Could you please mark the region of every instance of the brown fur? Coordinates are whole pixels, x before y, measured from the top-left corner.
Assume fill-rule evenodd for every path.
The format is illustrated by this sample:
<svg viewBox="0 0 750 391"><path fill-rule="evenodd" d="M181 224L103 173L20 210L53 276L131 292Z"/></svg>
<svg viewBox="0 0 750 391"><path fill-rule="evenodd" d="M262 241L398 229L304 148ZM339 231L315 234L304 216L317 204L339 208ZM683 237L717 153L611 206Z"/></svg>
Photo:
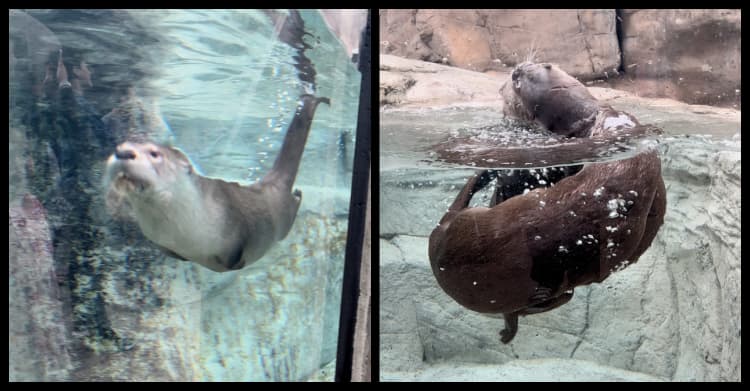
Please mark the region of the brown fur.
<svg viewBox="0 0 750 391"><path fill-rule="evenodd" d="M271 171L260 181L247 186L197 174L187 156L178 149L149 143L122 143L109 161L107 169L108 199L111 208L123 210L137 222L144 235L169 255L179 259L193 261L212 270L220 272L239 269L256 261L264 255L272 245L286 236L294 222L301 200L301 192L292 188L317 105L321 102L328 103L328 99L304 95L301 104L288 128L281 150Z"/></svg>
<svg viewBox="0 0 750 391"><path fill-rule="evenodd" d="M492 207L468 208L472 196L498 175L496 171L483 170L471 177L429 238L429 256L433 272L440 286L461 305L478 312L505 315L506 329L501 332L501 342L508 343L516 333L518 316L548 311L570 301L575 287L605 280L612 272L635 262L650 245L663 221L666 205L666 197L659 158L655 151L645 151L630 159L586 165L581 171L557 182L554 187L540 188L504 200L495 193ZM512 91L515 95L506 106L510 114L518 113L525 118L532 117L556 133L604 139L621 129L639 125L632 116L599 104L579 82L554 66L523 63L514 71ZM507 85L501 92L509 94Z"/></svg>

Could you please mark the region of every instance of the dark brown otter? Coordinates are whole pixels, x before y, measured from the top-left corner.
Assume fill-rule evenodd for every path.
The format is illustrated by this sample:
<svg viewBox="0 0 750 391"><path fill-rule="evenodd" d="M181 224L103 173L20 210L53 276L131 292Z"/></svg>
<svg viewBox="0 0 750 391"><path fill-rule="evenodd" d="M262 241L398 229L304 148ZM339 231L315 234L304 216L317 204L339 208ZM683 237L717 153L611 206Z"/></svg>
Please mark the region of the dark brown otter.
<svg viewBox="0 0 750 391"><path fill-rule="evenodd" d="M509 185L518 180L499 177L497 171L483 170L470 178L430 236L429 255L433 272L440 286L461 305L478 312L504 315L506 326L501 333L501 341L508 344L516 334L518 316L548 311L570 301L574 287L602 281L613 272L635 262L650 245L663 221L666 206L665 189L661 174L660 160L654 150L646 150L629 159L570 168L554 187L541 186L527 192ZM639 125L632 116L598 103L578 81L553 65L523 63L514 70L511 81L500 92L513 95L506 99L506 113L537 121L552 131L563 135L606 139L618 131ZM498 185L490 207L468 208L471 197L497 177Z"/></svg>
<svg viewBox="0 0 750 391"><path fill-rule="evenodd" d="M524 62L518 65L513 71L510 79L501 88L500 92L505 102L503 109L505 115L522 119L535 121L550 131L569 137L586 137L605 134L610 130L621 130L638 126L638 121L629 114L617 111L595 99L583 84L553 64Z"/></svg>

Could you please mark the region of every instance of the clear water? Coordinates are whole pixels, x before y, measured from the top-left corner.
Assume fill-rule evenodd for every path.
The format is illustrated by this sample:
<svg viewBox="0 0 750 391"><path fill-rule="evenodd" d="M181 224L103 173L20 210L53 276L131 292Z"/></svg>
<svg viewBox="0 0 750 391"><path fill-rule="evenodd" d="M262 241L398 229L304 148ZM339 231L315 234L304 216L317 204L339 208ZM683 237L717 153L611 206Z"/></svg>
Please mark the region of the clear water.
<svg viewBox="0 0 750 391"><path fill-rule="evenodd" d="M530 381L548 378L577 380L610 379L686 380L719 379L718 367L701 358L721 347L720 338L734 338L734 324L739 321L739 305L730 298L737 294L739 271L728 278L726 264L739 263L739 237L723 236L730 232L739 233L739 167L725 162L739 160L739 116L709 117L689 111L644 106L618 107L635 115L643 123L659 124L664 134L631 139L606 154L598 148L578 148L580 162L592 163L629 158L645 142L658 147L667 194L667 211L664 224L649 250L634 264L609 276L603 283L577 288L571 302L545 313L520 318L519 333L509 345L501 344L498 333L503 327L503 321L465 309L444 293L433 276L428 257L428 237L468 179L479 168L533 168L549 152L540 146L560 142L544 131L506 119L496 108L415 108L381 109L380 159L380 343L381 381ZM529 148L528 162L472 160L475 152L489 149L496 152L516 148ZM441 159L441 147L465 146L464 158L452 162ZM475 195L470 206L488 206L492 185Z"/></svg>
<svg viewBox="0 0 750 391"><path fill-rule="evenodd" d="M309 47L305 52L316 70L315 87L300 81L293 57L299 52L275 38L273 23L264 12L248 10L106 11L29 10L10 16L9 120L10 298L10 381L66 380L257 381L320 378L331 380L336 344L360 75L348 54L315 10L301 10ZM105 159L112 151L96 140L110 136L92 121L125 106L131 108L130 125L156 141L169 142L185 150L202 174L245 183L259 179L271 168L301 93L330 97L331 105L318 107L295 184L303 193L303 202L291 233L257 263L238 272L218 273L162 255L145 241L134 225L112 220L105 211L100 182ZM78 122L62 122L56 95L44 91L45 65L61 46L69 74L83 59L91 73L91 86L79 76L85 102L74 116ZM327 375L317 374L325 366Z"/></svg>

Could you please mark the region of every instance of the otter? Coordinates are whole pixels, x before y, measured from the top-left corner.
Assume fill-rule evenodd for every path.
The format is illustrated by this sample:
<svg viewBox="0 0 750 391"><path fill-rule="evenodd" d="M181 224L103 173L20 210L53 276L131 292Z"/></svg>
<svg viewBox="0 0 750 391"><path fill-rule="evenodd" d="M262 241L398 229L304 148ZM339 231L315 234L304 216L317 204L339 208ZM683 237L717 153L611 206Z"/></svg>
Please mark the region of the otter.
<svg viewBox="0 0 750 391"><path fill-rule="evenodd" d="M192 261L219 273L240 269L253 263L262 257L272 244L285 238L292 226L301 202L302 191L292 189L317 105L322 102L330 105L329 98L302 95L300 104L287 130L281 150L271 170L259 181L247 186L214 178L209 178L198 174L186 154L177 148L159 144L125 142L117 146L114 154L108 159L105 178L108 191L107 200L110 209L125 211L135 219L144 236L170 256L186 261Z"/></svg>
<svg viewBox="0 0 750 391"><path fill-rule="evenodd" d="M554 184L539 185L532 190L517 185L518 176L502 176L495 170L483 170L471 176L429 237L429 258L433 273L442 289L462 306L484 314L503 314L506 328L500 332L501 342L510 343L517 331L518 317L548 311L567 303L572 298L575 287L603 281L613 272L637 261L650 245L663 222L666 205L665 188L661 174L661 164L656 151L648 149L629 159L568 167L558 173ZM565 136L606 140L620 132L641 126L634 117L597 101L580 82L554 65L524 62L515 68L509 81L500 89L506 101L504 109L506 115L537 122L549 130ZM490 183L497 178L497 187L488 207L468 207L472 196Z"/></svg>
<svg viewBox="0 0 750 391"><path fill-rule="evenodd" d="M615 110L610 106L597 101L581 82L551 63L539 63L523 62L514 68L511 74L511 79L501 86L500 93L504 100L503 113L507 116L536 122L548 130L567 137L589 137L597 135L603 136L618 131L641 125L635 117L627 113Z"/></svg>

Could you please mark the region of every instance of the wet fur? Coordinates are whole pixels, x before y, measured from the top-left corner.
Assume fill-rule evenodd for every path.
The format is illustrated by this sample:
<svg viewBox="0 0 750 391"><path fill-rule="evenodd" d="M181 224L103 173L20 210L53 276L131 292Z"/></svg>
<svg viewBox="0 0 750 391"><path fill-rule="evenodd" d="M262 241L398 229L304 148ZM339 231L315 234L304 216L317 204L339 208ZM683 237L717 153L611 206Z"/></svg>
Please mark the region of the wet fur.
<svg viewBox="0 0 750 391"><path fill-rule="evenodd" d="M176 148L148 143L144 144L123 143L107 164L107 187L114 206L124 204L146 237L171 256L184 260L194 261L212 270L220 272L239 269L260 259L272 245L287 235L295 219L301 200L301 192L292 188L317 105L321 102L328 103L328 99L304 95L293 120L289 126L281 150L271 171L260 181L247 186L199 175L186 155Z"/></svg>
<svg viewBox="0 0 750 391"><path fill-rule="evenodd" d="M506 327L501 333L501 341L508 344L516 334L518 316L549 311L569 301L576 286L602 281L614 270L635 262L650 245L663 222L666 205L666 197L659 159L655 151L646 151L630 159L568 168L553 187L539 187L524 194L518 185L519 177L505 178L496 171L482 170L470 178L429 238L429 256L433 272L440 286L461 305L477 312L504 315ZM501 90L506 102L506 114L536 121L552 131L568 136L602 138L626 128L639 125L633 117L596 101L581 83L551 64L524 64L517 67L512 78ZM472 196L497 178L498 182L490 207L468 208ZM611 218L610 201L617 200L617 217Z"/></svg>

